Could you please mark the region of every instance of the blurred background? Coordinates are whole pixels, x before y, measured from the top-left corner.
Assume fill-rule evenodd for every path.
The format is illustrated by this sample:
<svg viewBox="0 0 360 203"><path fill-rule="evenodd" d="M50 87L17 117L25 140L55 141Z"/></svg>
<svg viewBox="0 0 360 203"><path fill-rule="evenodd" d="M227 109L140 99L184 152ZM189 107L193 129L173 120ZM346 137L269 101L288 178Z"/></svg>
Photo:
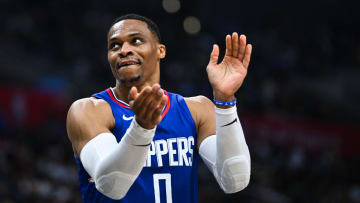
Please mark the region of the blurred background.
<svg viewBox="0 0 360 203"><path fill-rule="evenodd" d="M356 2L335 0L271 1L160 0L104 1L50 1L0 0L0 202L12 203L19 202L50 202L63 203L82 202L77 179L77 170L70 143L66 136L65 120L68 108L73 101L103 90L115 84L107 61L106 34L115 17L128 13L137 13L151 18L159 25L163 41L167 48L167 56L161 63L161 83L163 88L187 96L203 94L212 99L212 93L205 70L213 43L219 44L222 56L225 48L225 35L236 31L247 35L249 43L253 44L253 55L247 78L238 94L238 109L252 158L252 175L250 184L244 191L226 196L216 184L212 176L202 164L199 170L199 202L242 202L247 203L360 202L360 137L360 90L360 16Z"/></svg>

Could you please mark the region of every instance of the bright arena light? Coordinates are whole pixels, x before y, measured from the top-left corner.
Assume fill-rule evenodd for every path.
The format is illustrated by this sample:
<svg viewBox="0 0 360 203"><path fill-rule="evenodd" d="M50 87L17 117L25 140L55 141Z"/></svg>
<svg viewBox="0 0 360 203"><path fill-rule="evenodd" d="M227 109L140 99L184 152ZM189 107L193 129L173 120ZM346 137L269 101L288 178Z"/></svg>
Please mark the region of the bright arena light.
<svg viewBox="0 0 360 203"><path fill-rule="evenodd" d="M189 34L197 34L201 29L201 25L199 19L195 17L191 16L187 17L186 17L184 21L184 28L185 32L187 32Z"/></svg>
<svg viewBox="0 0 360 203"><path fill-rule="evenodd" d="M163 0L162 3L162 5L165 11L169 13L174 13L178 11L180 9L181 5L179 0Z"/></svg>

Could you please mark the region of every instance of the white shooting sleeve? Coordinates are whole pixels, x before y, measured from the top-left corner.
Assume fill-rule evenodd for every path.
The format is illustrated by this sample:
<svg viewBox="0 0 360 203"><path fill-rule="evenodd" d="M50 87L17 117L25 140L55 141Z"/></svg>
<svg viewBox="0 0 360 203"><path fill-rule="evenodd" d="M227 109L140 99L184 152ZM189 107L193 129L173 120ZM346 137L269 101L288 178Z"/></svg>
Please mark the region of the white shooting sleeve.
<svg viewBox="0 0 360 203"><path fill-rule="evenodd" d="M150 144L154 136L156 127L150 130L145 129L138 125L134 118L130 126L119 143L117 143L115 136L111 133L102 133L91 140L84 146L80 154L81 161L84 167L91 177L94 179L97 190L103 194L113 199L119 199L123 198L141 171L145 163L150 146Z"/></svg>
<svg viewBox="0 0 360 203"><path fill-rule="evenodd" d="M216 135L209 136L201 143L199 151L200 155L207 166L215 177L220 186L224 191L226 193L234 193L244 189L248 185L250 178L250 156L241 125L237 113L236 106L228 109L223 109L215 107L216 117Z"/></svg>

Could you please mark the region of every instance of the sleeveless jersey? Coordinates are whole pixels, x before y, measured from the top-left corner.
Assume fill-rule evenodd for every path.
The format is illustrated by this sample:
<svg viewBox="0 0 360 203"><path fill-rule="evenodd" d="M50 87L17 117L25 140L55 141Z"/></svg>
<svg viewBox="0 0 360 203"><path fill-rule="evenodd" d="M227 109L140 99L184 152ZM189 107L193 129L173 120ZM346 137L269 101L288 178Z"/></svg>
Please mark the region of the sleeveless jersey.
<svg viewBox="0 0 360 203"><path fill-rule="evenodd" d="M169 99L162 113L162 120L156 129L155 135L151 143L146 163L143 168L138 177L130 188L125 197L120 200L113 200L100 193L96 188L94 183L89 175L84 168L79 158L75 156L75 160L79 167L78 172L82 198L84 202L104 202L141 203L145 202L154 203L184 203L197 202L197 171L199 160L199 155L196 149L196 145L197 135L194 121L183 97L177 94L169 93L164 90L164 92ZM132 121L134 114L128 104L117 99L111 88L108 89L92 96L104 100L110 104L115 120L115 126L112 132L115 136L118 142L120 141Z"/></svg>

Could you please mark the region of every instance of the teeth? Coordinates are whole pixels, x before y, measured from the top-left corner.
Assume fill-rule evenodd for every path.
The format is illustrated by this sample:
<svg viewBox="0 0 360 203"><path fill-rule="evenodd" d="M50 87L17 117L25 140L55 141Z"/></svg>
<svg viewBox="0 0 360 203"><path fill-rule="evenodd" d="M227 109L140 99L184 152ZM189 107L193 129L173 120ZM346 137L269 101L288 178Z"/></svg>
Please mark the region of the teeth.
<svg viewBox="0 0 360 203"><path fill-rule="evenodd" d="M128 62L130 63L126 63L120 66L124 66L138 64L135 62Z"/></svg>

